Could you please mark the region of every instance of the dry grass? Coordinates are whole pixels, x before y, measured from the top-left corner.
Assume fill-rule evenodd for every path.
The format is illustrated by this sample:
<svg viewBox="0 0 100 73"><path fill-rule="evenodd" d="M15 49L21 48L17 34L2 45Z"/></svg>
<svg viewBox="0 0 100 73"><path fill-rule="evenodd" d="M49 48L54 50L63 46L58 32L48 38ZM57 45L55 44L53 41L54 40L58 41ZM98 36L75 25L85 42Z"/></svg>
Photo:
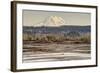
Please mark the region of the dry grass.
<svg viewBox="0 0 100 73"><path fill-rule="evenodd" d="M35 34L37 35L32 35L24 34L23 36L23 40L26 41L31 41L40 42L44 43L42 42L47 43L60 42L71 41L71 43L77 43L75 44L82 43L90 43L91 41L91 39L90 34L85 34L78 37L69 37L62 35L58 35L54 34L56 35L52 34L54 35L48 34L41 34L39 35Z"/></svg>

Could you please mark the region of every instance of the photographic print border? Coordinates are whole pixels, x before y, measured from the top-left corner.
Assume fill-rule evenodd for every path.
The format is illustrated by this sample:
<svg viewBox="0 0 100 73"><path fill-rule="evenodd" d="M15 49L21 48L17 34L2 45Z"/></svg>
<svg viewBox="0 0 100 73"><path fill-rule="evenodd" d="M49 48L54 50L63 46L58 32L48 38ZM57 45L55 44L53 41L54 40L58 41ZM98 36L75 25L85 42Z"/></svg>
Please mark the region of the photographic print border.
<svg viewBox="0 0 100 73"><path fill-rule="evenodd" d="M97 48L97 44L98 36L97 38L98 31L97 33L97 28L98 16L97 18L98 14L97 16L98 12L97 14L98 10L97 6L82 5L67 4L63 4L53 3L49 3L35 2L20 1L12 1L11 4L11 71L15 72L24 71L29 71L44 70L48 70L57 69L61 69L76 68L91 67L96 67L98 64L98 60L97 56L98 58L97 54L98 55L97 51L98 52ZM16 46L17 42L17 4L29 4L33 5L31 4L39 5L43 5L58 6L72 7L76 7L89 8L95 8L96 9L96 13L95 17L96 15L95 21L96 19L96 24L95 22L96 25L96 29L95 27L96 31L96 40L95 38L96 42L96 49L95 47L96 51L96 58L95 63L96 61L95 65L90 65L76 66L61 67L44 68L38 68L24 69L17 69L17 44Z"/></svg>

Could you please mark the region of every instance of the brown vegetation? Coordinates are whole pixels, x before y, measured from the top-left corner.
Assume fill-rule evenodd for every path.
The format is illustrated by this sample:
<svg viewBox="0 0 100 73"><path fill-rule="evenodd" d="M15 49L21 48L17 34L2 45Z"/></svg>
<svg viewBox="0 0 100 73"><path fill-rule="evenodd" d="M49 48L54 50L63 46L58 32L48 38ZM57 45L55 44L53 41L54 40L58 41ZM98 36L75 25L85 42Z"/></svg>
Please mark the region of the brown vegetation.
<svg viewBox="0 0 100 73"><path fill-rule="evenodd" d="M40 34L32 35L24 34L23 36L23 40L26 41L31 41L38 42L42 42L46 43L47 41L47 43L58 42L64 42L71 41L71 43L76 43L74 44L83 43L90 43L91 41L91 39L90 34L80 35L82 36L76 37L66 37L68 36L65 37L64 35L60 35L48 34Z"/></svg>

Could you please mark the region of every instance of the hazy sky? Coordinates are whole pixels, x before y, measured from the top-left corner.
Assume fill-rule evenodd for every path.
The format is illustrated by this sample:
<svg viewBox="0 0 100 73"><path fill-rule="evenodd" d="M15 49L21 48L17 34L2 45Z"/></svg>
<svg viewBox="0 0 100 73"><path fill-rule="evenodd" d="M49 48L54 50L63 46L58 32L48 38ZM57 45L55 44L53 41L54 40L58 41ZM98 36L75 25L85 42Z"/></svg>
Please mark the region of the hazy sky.
<svg viewBox="0 0 100 73"><path fill-rule="evenodd" d="M45 20L51 16L57 16L63 18L64 22L65 20L66 25L82 25L80 26L90 25L91 23L91 14L87 13L81 13L67 12L59 12L45 11L41 11L27 10L23 10L23 19L22 23L23 21L23 26L35 26L40 23L41 23ZM41 27L43 24L40 24Z"/></svg>

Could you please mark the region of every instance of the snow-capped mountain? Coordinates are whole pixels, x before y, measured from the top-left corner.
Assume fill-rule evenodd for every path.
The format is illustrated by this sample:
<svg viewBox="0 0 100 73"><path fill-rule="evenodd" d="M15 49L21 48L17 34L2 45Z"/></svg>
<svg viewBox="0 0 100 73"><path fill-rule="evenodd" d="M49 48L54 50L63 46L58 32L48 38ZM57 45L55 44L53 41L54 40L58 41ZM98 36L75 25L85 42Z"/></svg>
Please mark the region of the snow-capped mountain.
<svg viewBox="0 0 100 73"><path fill-rule="evenodd" d="M73 30L75 32L84 33L91 32L91 26L90 25L86 26L82 26L74 25L73 26L68 24L67 25L65 21L62 17L56 16L51 16L49 17L48 17L41 22L32 26L24 26L23 28L23 32L25 33L29 33L27 34L31 33L30 34L34 33L32 34L37 33L43 33L41 34L46 33L55 33L53 34L57 33L61 33L65 34L69 32L72 32L73 34Z"/></svg>
<svg viewBox="0 0 100 73"><path fill-rule="evenodd" d="M56 16L50 16L49 18L45 19L44 23L46 27L47 26L60 26L65 24L65 22L63 18Z"/></svg>
<svg viewBox="0 0 100 73"><path fill-rule="evenodd" d="M38 24L34 25L34 26L38 27L39 26L47 26L54 27L61 26L65 24L65 20L61 17L57 16L51 16L47 18L42 22Z"/></svg>

